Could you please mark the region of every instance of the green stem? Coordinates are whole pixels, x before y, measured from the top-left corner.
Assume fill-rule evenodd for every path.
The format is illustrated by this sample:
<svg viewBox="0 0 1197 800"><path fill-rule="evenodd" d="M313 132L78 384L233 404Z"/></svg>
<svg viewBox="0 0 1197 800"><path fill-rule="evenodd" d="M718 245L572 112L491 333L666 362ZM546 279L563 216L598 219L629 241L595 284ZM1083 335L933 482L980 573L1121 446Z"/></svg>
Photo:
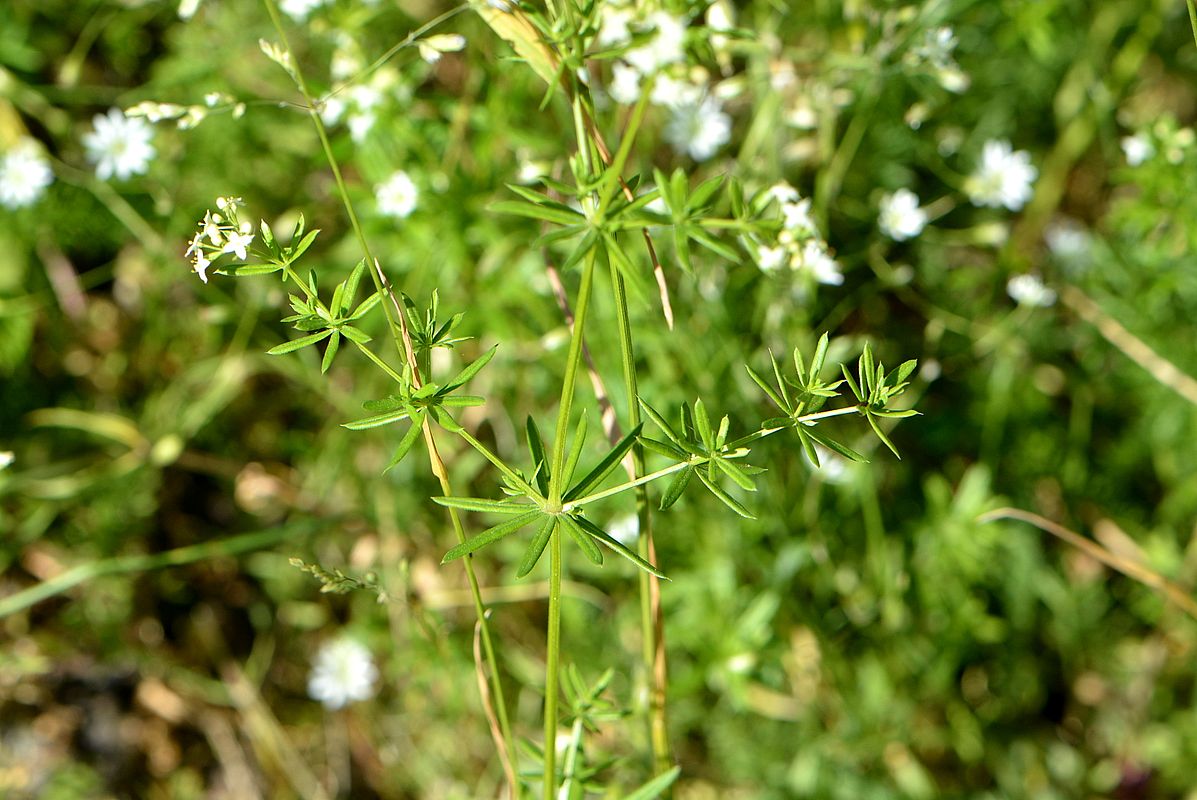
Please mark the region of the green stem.
<svg viewBox="0 0 1197 800"><path fill-rule="evenodd" d="M401 375L363 344L354 341L355 346L369 359L381 369L390 377L398 383L403 384L405 379Z"/></svg>
<svg viewBox="0 0 1197 800"><path fill-rule="evenodd" d="M274 0L263 0L273 24L292 63L297 86L304 97L310 117L315 125L327 161L334 176L338 191L367 263L367 267L376 290L385 299L381 304L394 343L401 359L406 359L413 368L413 380L419 382L419 374L402 319L397 319L398 306L393 295L384 283L354 208L316 103L309 91L285 32ZM518 798L521 793L518 781L518 755L507 712L505 699L487 614L471 559L467 558L464 562L480 630L499 729L499 746L503 752L503 760L513 798ZM424 435L429 453L430 467L438 479L444 496L452 496L452 490L444 464L439 455L427 416L424 423ZM457 511L450 507L449 512L458 543L463 543L467 538Z"/></svg>
<svg viewBox="0 0 1197 800"><path fill-rule="evenodd" d="M558 691L558 676L560 645L560 612L562 569L561 526L557 525L550 538L550 581L547 631L548 635L545 690L543 796L544 800L556 800L556 746Z"/></svg>
<svg viewBox="0 0 1197 800"><path fill-rule="evenodd" d="M653 757L654 771L661 772L669 769L671 760L665 712L666 684L663 631L659 605L659 578L641 570L639 577L643 667L645 680L648 685L648 718L649 738ZM641 424L637 376L625 283L614 262L609 261L617 315L623 376L629 411L629 427L634 429ZM638 548L640 557L651 563L656 558L653 544L651 508L644 482L634 486L639 528ZM631 450L633 482L645 472L643 446L637 441ZM619 152L626 156L626 144L630 137L626 135ZM633 132L638 121L634 119L631 127ZM617 156L615 164L622 163Z"/></svg>
<svg viewBox="0 0 1197 800"><path fill-rule="evenodd" d="M463 428L457 434L485 458L495 466L522 491L532 499L543 501L543 498L538 491L524 480L518 473L513 470L493 453L484 445Z"/></svg>

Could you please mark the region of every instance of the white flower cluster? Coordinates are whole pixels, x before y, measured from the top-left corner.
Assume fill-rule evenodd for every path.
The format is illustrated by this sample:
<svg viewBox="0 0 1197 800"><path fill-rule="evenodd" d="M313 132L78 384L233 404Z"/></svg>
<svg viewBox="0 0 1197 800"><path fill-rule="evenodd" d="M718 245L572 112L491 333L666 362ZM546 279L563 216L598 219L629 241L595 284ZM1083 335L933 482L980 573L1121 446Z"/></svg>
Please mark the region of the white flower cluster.
<svg viewBox="0 0 1197 800"><path fill-rule="evenodd" d="M216 200L218 212L208 210L199 225L199 229L191 241L185 255L192 260L192 268L206 284L208 280L206 271L214 260L224 254L231 253L243 261L248 257L248 248L254 238L253 228L249 222L239 220L238 209L243 203L239 197L221 197Z"/></svg>
<svg viewBox="0 0 1197 800"><path fill-rule="evenodd" d="M144 119L126 116L120 109L113 108L105 115L96 115L93 121L94 129L82 138L89 160L96 164L97 176L104 181L114 177L120 180L126 180L134 175L145 173L156 151L151 141L153 133L151 127Z"/></svg>
<svg viewBox="0 0 1197 800"><path fill-rule="evenodd" d="M331 710L342 708L352 702L368 699L374 692L374 685L378 677L378 671L373 662L369 651L361 644L349 638L340 638L324 644L317 655L308 682L308 695Z"/></svg>
<svg viewBox="0 0 1197 800"><path fill-rule="evenodd" d="M911 49L907 55L907 61L915 66L929 68L932 74L942 87L957 94L966 90L971 82L967 74L959 67L953 56L958 42L952 28L944 26L926 30L921 41Z"/></svg>
<svg viewBox="0 0 1197 800"><path fill-rule="evenodd" d="M786 267L797 273L806 273L818 283L838 286L844 282L839 265L832 256L826 243L822 238L811 215L811 202L809 198L802 198L796 189L783 181L769 190L769 202L778 202L782 216L783 228L775 245L758 245L756 251L758 265L764 272L774 272Z"/></svg>
<svg viewBox="0 0 1197 800"><path fill-rule="evenodd" d="M1038 276L1031 274L1022 274L1010 278L1007 283L1007 292L1012 299L1020 305L1035 307L1047 307L1055 303L1057 296L1055 291L1046 286Z"/></svg>
<svg viewBox="0 0 1197 800"><path fill-rule="evenodd" d="M919 206L919 199L915 193L908 189L903 188L884 196L881 201L878 224L883 234L896 241L902 241L919 236L927 223L927 212Z"/></svg>
<svg viewBox="0 0 1197 800"><path fill-rule="evenodd" d="M1173 119L1166 117L1157 122L1150 130L1142 130L1121 139L1120 144L1128 165L1134 167L1139 166L1152 160L1158 154L1162 154L1165 160L1174 165L1180 164L1197 140L1197 135L1191 127L1177 127Z"/></svg>
<svg viewBox="0 0 1197 800"><path fill-rule="evenodd" d="M374 127L379 111L389 96L404 100L405 87L400 83L395 72L389 69L376 70L366 81L355 82L354 77L364 69L365 61L357 42L342 34L337 40L330 67L331 76L345 88L323 99L320 107L322 120L328 125L335 125L343 119L353 141L360 144ZM441 52L448 52L465 46L464 37L446 35L431 37L420 45L420 52L427 60L432 52L439 58ZM435 42L435 48L430 49L426 42Z"/></svg>
<svg viewBox="0 0 1197 800"><path fill-rule="evenodd" d="M23 137L0 158L0 204L9 209L15 209L31 205L38 200L53 180L53 173L38 144L31 138Z"/></svg>
<svg viewBox="0 0 1197 800"><path fill-rule="evenodd" d="M984 145L980 167L966 181L965 189L974 205L993 207L1003 206L1012 211L1020 210L1032 197L1033 185L1038 173L1032 164L1030 154L1025 151L1014 151L1007 140L990 140Z"/></svg>
<svg viewBox="0 0 1197 800"><path fill-rule="evenodd" d="M603 8L601 25L596 38L596 46L601 49L619 48L632 43L634 34L649 36L621 54L622 61L614 62L608 92L613 99L622 104L634 104L640 97L643 81L650 76L657 76L649 102L668 109L670 116L664 131L665 138L677 152L687 154L696 161L708 160L731 139L731 118L723 110L722 101L703 75L696 78L688 73L683 79L675 76L684 71L686 20L658 10L639 21L634 6L608 4ZM716 14L715 22L727 30L731 24Z"/></svg>
<svg viewBox="0 0 1197 800"><path fill-rule="evenodd" d="M401 170L395 172L384 182L376 187L375 194L378 209L381 214L401 219L406 218L415 210L418 201L419 191L411 177L405 172Z"/></svg>

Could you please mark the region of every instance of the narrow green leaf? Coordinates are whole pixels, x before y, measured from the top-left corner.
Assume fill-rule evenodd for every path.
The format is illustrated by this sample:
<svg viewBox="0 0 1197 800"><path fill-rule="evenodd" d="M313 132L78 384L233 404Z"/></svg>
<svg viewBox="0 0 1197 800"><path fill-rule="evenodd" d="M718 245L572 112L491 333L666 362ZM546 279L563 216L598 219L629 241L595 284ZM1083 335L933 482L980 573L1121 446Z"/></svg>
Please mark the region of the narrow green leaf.
<svg viewBox="0 0 1197 800"><path fill-rule="evenodd" d="M361 280L366 270L366 263L363 258L355 266L349 277L345 283L345 290L343 300L344 307L348 308L352 303L357 294Z"/></svg>
<svg viewBox="0 0 1197 800"><path fill-rule="evenodd" d="M529 505L481 498L450 496L436 496L431 498L436 503L445 507L456 508L468 511L512 515L527 513L536 508Z"/></svg>
<svg viewBox="0 0 1197 800"><path fill-rule="evenodd" d="M353 326L347 325L343 325L338 329L344 337L357 344L364 345L371 341L371 337L361 330Z"/></svg>
<svg viewBox="0 0 1197 800"><path fill-rule="evenodd" d="M562 225L568 225L579 224L585 221L585 217L577 212L563 205L557 204L535 204L519 201L500 201L490 205L490 210L530 218L537 219Z"/></svg>
<svg viewBox="0 0 1197 800"><path fill-rule="evenodd" d="M404 408L353 421L346 423L341 426L351 430L363 430L389 424L406 418L412 415L411 409L404 407Z"/></svg>
<svg viewBox="0 0 1197 800"><path fill-rule="evenodd" d="M443 398L439 404L446 408L477 407L485 404L485 398L481 396L467 395L451 395Z"/></svg>
<svg viewBox="0 0 1197 800"><path fill-rule="evenodd" d="M800 424L795 426L795 430L798 436L800 442L807 457L816 468L821 467L821 463L817 451L814 447L810 431Z"/></svg>
<svg viewBox="0 0 1197 800"><path fill-rule="evenodd" d="M400 442L391 460L383 470L384 474L399 464L412 448L418 439L422 429L423 423L423 414L418 414L412 417L412 423Z"/></svg>
<svg viewBox="0 0 1197 800"><path fill-rule="evenodd" d="M604 458L595 468L569 490L563 497L563 501L569 501L583 496L586 491L600 483L616 468L635 443L638 436L643 427L643 422L625 436Z"/></svg>
<svg viewBox="0 0 1197 800"><path fill-rule="evenodd" d="M745 364L745 367L750 377L753 381L769 398L773 403L783 410L789 413L790 409L782 400L775 390L770 387L749 365Z"/></svg>
<svg viewBox="0 0 1197 800"><path fill-rule="evenodd" d="M345 282L341 282L335 287L329 310L332 317L336 318L340 317L344 300L345 290Z"/></svg>
<svg viewBox="0 0 1197 800"><path fill-rule="evenodd" d="M386 398L365 401L362 405L364 410L377 414L393 411L402 408L406 405L405 401L393 395Z"/></svg>
<svg viewBox="0 0 1197 800"><path fill-rule="evenodd" d="M292 340L276 346L267 351L267 355L279 355L289 353L294 351L317 343L331 335L334 331L330 329L324 331L300 338L301 339Z"/></svg>
<svg viewBox="0 0 1197 800"><path fill-rule="evenodd" d="M331 366L339 348L341 336L339 332L334 332L329 339L322 361L321 372L326 373Z"/></svg>
<svg viewBox="0 0 1197 800"><path fill-rule="evenodd" d="M451 415L439 406L432 406L428 409L434 420L442 427L448 431L454 433L463 431L464 429Z"/></svg>
<svg viewBox="0 0 1197 800"><path fill-rule="evenodd" d="M858 452L836 440L827 436L813 427L807 428L801 426L806 434L823 446L851 461L859 463L868 463L868 459ZM817 460L815 465L818 466Z"/></svg>
<svg viewBox="0 0 1197 800"><path fill-rule="evenodd" d="M702 182L690 195L687 201L687 209L692 215L705 209L714 194L720 187L725 179L724 175L717 175Z"/></svg>
<svg viewBox="0 0 1197 800"><path fill-rule="evenodd" d="M497 350L498 345L496 345L464 368L446 383L444 388L450 391L463 385L473 378L494 356Z"/></svg>
<svg viewBox="0 0 1197 800"><path fill-rule="evenodd" d="M690 255L689 244L689 239L686 234L686 231L682 225L675 225L672 230L674 248L682 269L689 275L693 275L693 268Z"/></svg>
<svg viewBox="0 0 1197 800"><path fill-rule="evenodd" d="M292 248L288 254L287 260L290 264L295 261L307 251L310 247L319 233L319 229L314 229L307 233L299 243ZM311 286L315 290L316 286Z"/></svg>
<svg viewBox="0 0 1197 800"><path fill-rule="evenodd" d="M588 425L588 416L587 411L583 409L571 443L569 456L565 465L562 480L563 485L569 486L572 481L575 469L580 459L585 442Z"/></svg>
<svg viewBox="0 0 1197 800"><path fill-rule="evenodd" d="M870 413L865 413L870 425L877 436L900 461L901 457L895 446L886 434L883 432L878 424L874 415Z"/></svg>
<svg viewBox="0 0 1197 800"><path fill-rule="evenodd" d="M364 299L352 312L346 319L350 321L358 320L371 310L382 298L381 293L375 292Z"/></svg>
<svg viewBox="0 0 1197 800"><path fill-rule="evenodd" d="M542 438L533 418L528 416L526 422L526 439L533 467L536 471L536 477L537 485L542 494L548 492L549 477L548 472L548 461L546 457Z"/></svg>
<svg viewBox="0 0 1197 800"><path fill-rule="evenodd" d="M846 365L841 365L841 370L850 389L858 401L862 403L866 401L866 396L862 393L861 388L854 379Z"/></svg>
<svg viewBox="0 0 1197 800"><path fill-rule="evenodd" d="M649 417L666 436L672 442L679 447L683 447L683 441L665 419L642 398L637 398L642 408Z"/></svg>
<svg viewBox="0 0 1197 800"><path fill-rule="evenodd" d="M676 766L671 769L655 777L632 792L625 796L624 800L656 800L674 783L680 774L681 768Z"/></svg>
<svg viewBox="0 0 1197 800"><path fill-rule="evenodd" d="M752 519L756 517L743 505L700 471L695 473L712 494L737 514L745 518Z"/></svg>
<svg viewBox="0 0 1197 800"><path fill-rule="evenodd" d="M715 449L714 437L705 405L701 399L697 399L694 405L694 419L698 433L704 445L709 449Z"/></svg>
<svg viewBox="0 0 1197 800"><path fill-rule="evenodd" d="M524 554L516 574L516 578L523 578L534 568L544 551L552 535L557 524L557 517L547 516L542 526L530 543Z"/></svg>
<svg viewBox="0 0 1197 800"><path fill-rule="evenodd" d="M669 580L662 572L624 545L613 538L599 527L582 516L569 516L581 527L584 532L618 554L629 560L639 568L664 580Z"/></svg>
<svg viewBox="0 0 1197 800"><path fill-rule="evenodd" d="M485 530L464 542L450 549L444 556L441 563L446 563L472 553L517 531L541 516L541 512L537 510L518 516Z"/></svg>
<svg viewBox="0 0 1197 800"><path fill-rule="evenodd" d="M687 457L687 453L671 444L650 437L640 436L640 443L647 449L676 461L684 461Z"/></svg>
<svg viewBox="0 0 1197 800"><path fill-rule="evenodd" d="M661 500L659 508L663 511L669 508L676 503L681 496L688 485L692 477L695 470L693 466L688 466L677 474L671 481L666 491Z"/></svg>
<svg viewBox="0 0 1197 800"><path fill-rule="evenodd" d="M734 248L718 239L708 231L696 226L688 226L687 231L689 238L724 259L733 263L740 261L740 255Z"/></svg>
<svg viewBox="0 0 1197 800"><path fill-rule="evenodd" d="M602 554L595 543L570 515L561 515L559 518L571 537L591 562L597 565L601 566L603 562Z"/></svg>
<svg viewBox="0 0 1197 800"><path fill-rule="evenodd" d="M599 234L596 229L590 228L571 254L561 265L561 271L563 272L571 268L577 264L588 254L593 250L599 240Z"/></svg>
<svg viewBox="0 0 1197 800"><path fill-rule="evenodd" d="M282 266L277 264L247 264L236 267L232 272L233 275L238 277L264 275L273 273L282 269Z"/></svg>
<svg viewBox="0 0 1197 800"><path fill-rule="evenodd" d="M812 380L817 379L823 368L828 350L829 346L829 339L828 334L824 332L817 343L816 350L812 358L810 371Z"/></svg>
<svg viewBox="0 0 1197 800"><path fill-rule="evenodd" d="M715 458L711 461L739 486L746 491L755 492L756 488L749 476L736 465L721 458Z"/></svg>

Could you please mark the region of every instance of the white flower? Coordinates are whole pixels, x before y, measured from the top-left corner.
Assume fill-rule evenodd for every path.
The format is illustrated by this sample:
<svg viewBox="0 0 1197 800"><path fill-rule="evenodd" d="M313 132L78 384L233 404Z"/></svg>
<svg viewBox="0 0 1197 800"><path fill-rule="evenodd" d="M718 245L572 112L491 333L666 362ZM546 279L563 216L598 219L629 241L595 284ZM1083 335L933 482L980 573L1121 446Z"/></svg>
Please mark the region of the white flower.
<svg viewBox="0 0 1197 800"><path fill-rule="evenodd" d="M675 106L663 133L666 139L679 153L688 153L695 161L704 161L712 157L731 137L731 118L723 112L719 101L712 97L706 97L700 103Z"/></svg>
<svg viewBox="0 0 1197 800"><path fill-rule="evenodd" d="M902 241L920 235L927 222L927 213L919 207L919 199L911 190L903 188L891 194L886 195L881 199L878 223L883 233L896 241Z"/></svg>
<svg viewBox="0 0 1197 800"><path fill-rule="evenodd" d="M1054 256L1065 261L1080 261L1088 257L1093 245L1092 239L1086 228L1074 220L1064 218L1059 221L1048 225L1044 233L1044 237L1049 249Z"/></svg>
<svg viewBox="0 0 1197 800"><path fill-rule="evenodd" d="M966 190L975 205L994 207L1003 206L1014 212L1023 207L1033 194L1032 185L1037 176L1037 169L1031 165L1030 154L1025 151L1013 151L1009 142L1004 140L991 140L984 145L980 167L967 181Z"/></svg>
<svg viewBox="0 0 1197 800"><path fill-rule="evenodd" d="M831 256L822 240L812 238L806 241L791 266L797 270L809 270L817 283L832 285L842 285L843 279L839 265Z"/></svg>
<svg viewBox="0 0 1197 800"><path fill-rule="evenodd" d="M0 451L0 470L4 470L14 462L15 457L13 451Z"/></svg>
<svg viewBox="0 0 1197 800"><path fill-rule="evenodd" d="M378 672L367 649L353 639L341 638L324 644L316 657L308 683L308 693L311 698L320 702L328 709L338 709L354 701L366 700L373 695L373 686L378 677Z"/></svg>
<svg viewBox="0 0 1197 800"><path fill-rule="evenodd" d="M785 181L781 181L773 186L768 191L769 197L781 203L796 203L800 198L799 192L791 185Z"/></svg>
<svg viewBox="0 0 1197 800"><path fill-rule="evenodd" d="M13 209L33 204L38 199L53 180L53 174L49 165L42 156L36 142L29 138L23 138L0 159L0 205Z"/></svg>
<svg viewBox="0 0 1197 800"><path fill-rule="evenodd" d="M1056 292L1047 287L1038 276L1030 274L1022 274L1010 278L1007 284L1007 291L1010 297L1021 305L1044 307L1052 305L1056 300Z"/></svg>
<svg viewBox="0 0 1197 800"><path fill-rule="evenodd" d="M634 514L630 514L615 519L608 523L607 530L610 536L619 542L627 546L633 546L638 539L640 530L638 517Z"/></svg>
<svg viewBox="0 0 1197 800"><path fill-rule="evenodd" d="M814 447L820 463L818 468L824 480L829 483L836 484L845 483L849 478L849 462L838 454L816 443Z"/></svg>
<svg viewBox="0 0 1197 800"><path fill-rule="evenodd" d="M639 99L641 74L633 67L617 62L612 65L612 79L608 88L608 93L616 102L626 105L631 105Z"/></svg>
<svg viewBox="0 0 1197 800"><path fill-rule="evenodd" d="M375 192L379 212L384 215L400 218L407 218L416 208L419 192L413 181L406 172L401 170L396 172L385 182L377 187Z"/></svg>
<svg viewBox="0 0 1197 800"><path fill-rule="evenodd" d="M786 262L789 256L788 250L782 245L769 247L761 246L757 247L757 259L759 268L763 271L770 272L780 269Z"/></svg>
<svg viewBox="0 0 1197 800"><path fill-rule="evenodd" d="M655 105L673 108L680 106L693 106L701 103L706 90L705 86L696 85L686 80L675 79L666 74L660 74L654 83L650 101Z"/></svg>
<svg viewBox="0 0 1197 800"><path fill-rule="evenodd" d="M952 63L952 55L958 42L951 27L940 27L925 31L922 43L914 48L914 52L918 57L940 69L947 69Z"/></svg>
<svg viewBox="0 0 1197 800"><path fill-rule="evenodd" d="M601 16L601 24L595 42L599 49L606 49L618 47L630 41L631 35L629 27L635 18L634 8L605 4Z"/></svg>
<svg viewBox="0 0 1197 800"><path fill-rule="evenodd" d="M279 8L290 17L297 22L301 22L305 20L310 13L325 3L325 0L282 0L279 4Z"/></svg>
<svg viewBox="0 0 1197 800"><path fill-rule="evenodd" d="M1132 166L1138 166L1154 156L1156 151L1154 146L1146 134L1140 133L1122 138L1120 143L1128 164Z"/></svg>
<svg viewBox="0 0 1197 800"><path fill-rule="evenodd" d="M781 207L785 229L795 234L806 235L813 235L817 233L817 227L811 215L811 201L808 197L790 202L783 202Z"/></svg>
<svg viewBox="0 0 1197 800"><path fill-rule="evenodd" d="M648 22L655 30L655 34L647 43L626 53L624 58L646 76L666 65L682 61L684 57L684 38L686 26L684 21L663 11L658 11L649 16Z"/></svg>
<svg viewBox="0 0 1197 800"><path fill-rule="evenodd" d="M446 52L456 52L461 50L465 47L466 41L465 37L459 34L436 34L428 37L418 43L418 49L421 56L427 63L434 64L438 62L442 54Z"/></svg>
<svg viewBox="0 0 1197 800"><path fill-rule="evenodd" d="M240 260L247 260L247 248L253 241L254 236L247 223L242 226L242 230L231 232L228 236L228 240L221 251L224 253L234 253Z"/></svg>
<svg viewBox="0 0 1197 800"><path fill-rule="evenodd" d="M105 115L98 115L93 119L94 130L84 135L83 140L89 160L96 163L97 176L105 181L114 176L120 180L126 180L133 175L145 173L156 152L151 142L153 128L142 119L126 117L121 110L114 108Z"/></svg>

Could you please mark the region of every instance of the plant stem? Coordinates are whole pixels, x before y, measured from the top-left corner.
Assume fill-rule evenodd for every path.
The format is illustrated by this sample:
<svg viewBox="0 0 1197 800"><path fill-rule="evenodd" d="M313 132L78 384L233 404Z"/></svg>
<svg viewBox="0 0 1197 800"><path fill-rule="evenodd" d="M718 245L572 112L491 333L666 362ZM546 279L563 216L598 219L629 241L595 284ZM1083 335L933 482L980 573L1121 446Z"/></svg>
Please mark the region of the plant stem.
<svg viewBox="0 0 1197 800"><path fill-rule="evenodd" d="M672 767L665 712L667 676L664 643L664 627L660 604L660 585L657 577L642 570L639 574L643 667L648 685L648 719L649 737L653 758L654 772L660 773ZM617 315L623 376L629 411L629 428L634 429L641 424L635 361L625 285L614 261L609 261ZM634 488L639 526L638 548L640 557L651 563L657 560L653 541L651 509L645 485L641 483ZM635 480L645 472L643 446L637 440L631 451L631 477ZM618 152L626 156L627 135ZM637 119L631 127L634 132Z"/></svg>
<svg viewBox="0 0 1197 800"><path fill-rule="evenodd" d="M316 103L310 92L286 35L274 0L263 0L286 53L291 60L295 81L306 102L309 115L315 126L327 161L334 176L338 191L367 263L376 291L384 298L390 299L395 311L385 302L381 303L393 341L401 358L405 358L413 369L412 381L418 386L420 379L416 359L401 311L389 286L384 283L379 264L373 256L355 211ZM518 756L509 721L489 623L471 558L463 559L480 630L500 733L498 745L513 799L521 795L518 779ZM432 434L431 424L426 416L423 431L429 454L430 467L439 480L443 496L452 496L452 487ZM465 542L467 537L456 509L450 508L449 513L458 542Z"/></svg>
<svg viewBox="0 0 1197 800"><path fill-rule="evenodd" d="M550 538L550 582L548 616L544 722L543 800L556 800L556 747L559 655L560 651L560 615L562 568L561 528L558 524Z"/></svg>

